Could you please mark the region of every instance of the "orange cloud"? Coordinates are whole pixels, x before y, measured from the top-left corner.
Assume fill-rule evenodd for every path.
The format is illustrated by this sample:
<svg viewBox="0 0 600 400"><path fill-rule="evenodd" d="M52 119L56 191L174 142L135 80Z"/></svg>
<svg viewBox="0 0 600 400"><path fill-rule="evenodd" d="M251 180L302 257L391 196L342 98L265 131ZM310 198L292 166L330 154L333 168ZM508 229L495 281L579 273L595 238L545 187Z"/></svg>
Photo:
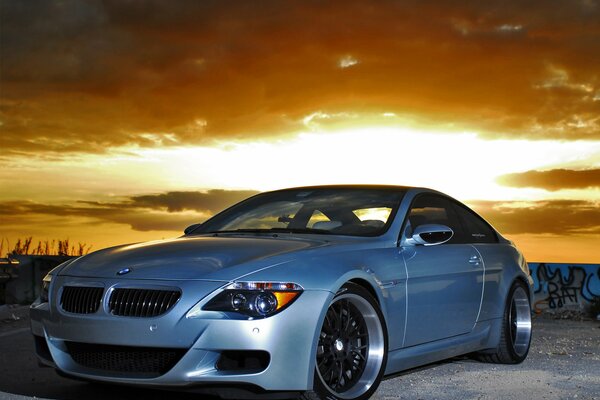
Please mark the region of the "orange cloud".
<svg viewBox="0 0 600 400"><path fill-rule="evenodd" d="M9 153L101 152L119 145L162 146L207 142L216 138L244 138L288 133L304 129L303 119L312 113L375 115L386 113L415 117L428 124L447 124L485 132L515 136L596 139L600 137L600 85L597 72L600 68L600 8L592 2L503 3L501 7L492 3L418 2L288 2L270 1L261 3L68 1L35 3L15 2L3 3L2 84L0 146Z"/></svg>
<svg viewBox="0 0 600 400"><path fill-rule="evenodd" d="M159 194L134 196L124 199L119 202L108 203L81 201L69 204L46 204L29 201L10 201L0 202L0 216L5 226L12 225L20 226L23 231L27 231L27 225L32 223L31 216L42 216L61 217L78 220L81 225L87 219L97 222L127 224L135 231L179 231L189 224L202 221L216 213L258 192L252 191L240 191L210 190L205 192L170 192ZM181 213L184 211L193 211L193 213Z"/></svg>
<svg viewBox="0 0 600 400"><path fill-rule="evenodd" d="M504 175L496 180L501 184L514 187L528 187L541 188L552 191L564 189L577 189L600 188L600 169L573 170L567 169L555 169L544 171L529 171Z"/></svg>
<svg viewBox="0 0 600 400"><path fill-rule="evenodd" d="M600 235L600 206L598 202L574 200L549 200L545 201L529 202L525 204L518 202L472 201L468 203L483 216L502 233L511 235L520 234L551 234L565 236L577 234L582 235Z"/></svg>

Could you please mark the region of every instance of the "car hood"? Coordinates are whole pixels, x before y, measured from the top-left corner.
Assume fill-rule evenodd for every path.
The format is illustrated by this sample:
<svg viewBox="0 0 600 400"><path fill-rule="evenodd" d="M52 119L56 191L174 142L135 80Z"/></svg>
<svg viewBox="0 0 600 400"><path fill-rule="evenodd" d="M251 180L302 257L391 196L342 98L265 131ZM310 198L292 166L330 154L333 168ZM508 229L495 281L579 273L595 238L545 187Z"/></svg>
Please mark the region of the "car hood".
<svg viewBox="0 0 600 400"><path fill-rule="evenodd" d="M74 260L58 273L62 276L105 278L178 280L196 279L229 281L262 268L294 259L295 255L289 253L327 245L327 242L312 239L260 237L207 237L188 237L119 246L98 251ZM130 271L122 275L117 274L126 270Z"/></svg>

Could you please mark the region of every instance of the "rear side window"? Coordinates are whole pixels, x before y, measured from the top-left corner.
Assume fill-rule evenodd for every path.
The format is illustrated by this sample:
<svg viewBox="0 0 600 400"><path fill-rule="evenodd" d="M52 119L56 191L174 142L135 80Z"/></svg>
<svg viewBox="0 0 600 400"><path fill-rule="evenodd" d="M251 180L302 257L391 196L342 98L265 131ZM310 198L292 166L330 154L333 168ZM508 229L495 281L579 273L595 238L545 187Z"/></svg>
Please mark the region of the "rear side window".
<svg viewBox="0 0 600 400"><path fill-rule="evenodd" d="M466 233L466 242L471 243L497 243L498 239L496 234L492 228L480 217L472 211L458 204L453 204L457 214L458 215Z"/></svg>
<svg viewBox="0 0 600 400"><path fill-rule="evenodd" d="M465 238L461 224L451 201L439 196L426 194L418 196L413 204L408 216L408 221L413 231L419 225L430 224L439 224L448 226L454 231L454 235L451 240L446 243L450 244L465 243Z"/></svg>
<svg viewBox="0 0 600 400"><path fill-rule="evenodd" d="M308 228L313 228L315 223L324 222L330 222L330 219L324 214L319 210L315 210L312 214L306 226Z"/></svg>

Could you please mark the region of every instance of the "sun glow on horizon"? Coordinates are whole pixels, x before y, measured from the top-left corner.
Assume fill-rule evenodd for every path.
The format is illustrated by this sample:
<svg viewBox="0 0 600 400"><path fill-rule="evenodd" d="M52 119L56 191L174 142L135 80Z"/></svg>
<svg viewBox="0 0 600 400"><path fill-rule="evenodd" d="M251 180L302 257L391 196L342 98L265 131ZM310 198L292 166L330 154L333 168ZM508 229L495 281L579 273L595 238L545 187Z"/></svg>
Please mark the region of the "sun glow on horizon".
<svg viewBox="0 0 600 400"><path fill-rule="evenodd" d="M195 190L206 188L268 190L296 186L365 183L432 187L462 200L520 200L527 201L556 198L560 195L542 189L505 187L496 182L496 177L509 173L567 166L571 168L584 168L600 164L600 144L596 141L577 141L506 139L486 139L473 132L451 133L403 127L370 127L338 129L330 132L305 132L288 139L244 141L221 141L209 146L197 146L154 148L124 147L115 149L112 154L88 155L57 161L32 160L24 159L19 162L22 169L36 169L37 188L47 185L46 196L53 192L64 195L68 190L69 182L58 182L50 178L59 174L61 170L70 169L71 180L87 182L86 189L79 188L77 193L81 198L97 197L100 192L107 197L170 190ZM589 190L569 190L570 198L590 199L598 196L598 191ZM8 182L9 178L0 171L0 180ZM20 187L16 184L15 193L19 194Z"/></svg>
<svg viewBox="0 0 600 400"><path fill-rule="evenodd" d="M575 168L599 162L600 144L596 142L580 141L563 142L555 140L533 141L529 140L483 139L475 133L451 133L422 131L410 128L372 127L341 130L327 133L302 133L291 139L283 140L244 142L224 141L213 147L195 147L140 150L136 152L152 169L152 160L156 160L163 170L159 175L167 176L180 187L218 187L231 189L248 188L262 191L294 186L365 183L432 187L462 199L524 200L551 198L552 194L540 189L510 188L499 184L494 180L503 174L568 165ZM590 191L573 191L573 195L587 198Z"/></svg>

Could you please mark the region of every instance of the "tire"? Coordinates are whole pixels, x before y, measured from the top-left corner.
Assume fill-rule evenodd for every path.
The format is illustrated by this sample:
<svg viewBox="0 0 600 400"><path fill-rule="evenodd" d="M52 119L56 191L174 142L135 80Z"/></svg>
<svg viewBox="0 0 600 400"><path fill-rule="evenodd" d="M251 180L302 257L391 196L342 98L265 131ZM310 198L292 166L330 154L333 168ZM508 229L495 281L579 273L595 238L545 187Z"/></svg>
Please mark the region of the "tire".
<svg viewBox="0 0 600 400"><path fill-rule="evenodd" d="M347 283L336 295L328 307L323 325L320 330L317 348L313 390L303 394L300 398L304 400L326 399L331 400L364 400L372 396L382 380L387 359L387 331L383 316L376 301L367 290L356 284Z"/></svg>
<svg viewBox="0 0 600 400"><path fill-rule="evenodd" d="M478 359L485 362L504 364L517 364L522 362L527 356L530 347L532 330L531 327L531 307L526 286L521 281L516 281L512 286L507 297L503 318L499 346L491 352L487 352L478 354Z"/></svg>

